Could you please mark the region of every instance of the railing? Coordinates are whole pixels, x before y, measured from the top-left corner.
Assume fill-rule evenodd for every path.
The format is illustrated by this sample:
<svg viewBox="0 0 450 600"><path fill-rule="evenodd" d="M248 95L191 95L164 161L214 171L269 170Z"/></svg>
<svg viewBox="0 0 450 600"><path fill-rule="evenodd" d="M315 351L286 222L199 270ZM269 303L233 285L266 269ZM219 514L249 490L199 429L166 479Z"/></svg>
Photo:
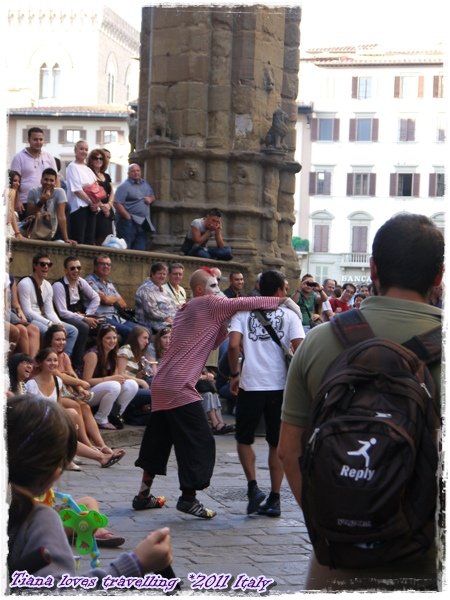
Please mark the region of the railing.
<svg viewBox="0 0 450 600"><path fill-rule="evenodd" d="M350 253L348 254L343 254L341 257L341 265L346 266L356 265L359 266L369 266L369 262L370 254L366 253Z"/></svg>

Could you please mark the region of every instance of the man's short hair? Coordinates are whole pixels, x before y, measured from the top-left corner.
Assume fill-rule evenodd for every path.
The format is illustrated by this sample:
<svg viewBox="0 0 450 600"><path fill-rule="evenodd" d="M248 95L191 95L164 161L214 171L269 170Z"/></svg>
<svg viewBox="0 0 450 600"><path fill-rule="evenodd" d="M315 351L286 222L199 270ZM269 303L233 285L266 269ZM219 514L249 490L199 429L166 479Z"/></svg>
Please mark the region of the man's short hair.
<svg viewBox="0 0 450 600"><path fill-rule="evenodd" d="M238 270L235 270L230 273L229 277L230 283L232 278L235 275L242 275L242 272Z"/></svg>
<svg viewBox="0 0 450 600"><path fill-rule="evenodd" d="M163 270L167 270L168 268L167 264L163 262L159 261L152 264L150 268L150 273L151 275Z"/></svg>
<svg viewBox="0 0 450 600"><path fill-rule="evenodd" d="M175 263L170 263L168 269L170 274L174 269L178 269L180 268L184 270L184 266L183 264L178 262L173 262Z"/></svg>
<svg viewBox="0 0 450 600"><path fill-rule="evenodd" d="M327 285L328 280L329 281L333 282L335 286L337 285L337 281L332 278L325 278L323 282L323 286Z"/></svg>
<svg viewBox="0 0 450 600"><path fill-rule="evenodd" d="M353 293L356 293L356 287L353 283L349 282L345 283L344 283L342 287L342 290L346 290L349 287L353 288Z"/></svg>
<svg viewBox="0 0 450 600"><path fill-rule="evenodd" d="M70 256L66 257L63 264L65 269L68 265L70 262L76 261L80 261L79 257L75 256Z"/></svg>
<svg viewBox="0 0 450 600"><path fill-rule="evenodd" d="M30 139L32 134L35 133L39 133L44 134L44 130L43 129L36 126L30 128L27 133L28 137L28 139Z"/></svg>
<svg viewBox="0 0 450 600"><path fill-rule="evenodd" d="M388 220L377 232L374 239L372 249L372 255L377 271L380 293L384 294L389 288L394 287L414 291L423 296L427 294L433 285L436 277L442 269L444 261L444 254L445 244L443 234L427 216L414 214L400 214Z"/></svg>
<svg viewBox="0 0 450 600"><path fill-rule="evenodd" d="M33 256L32 261L32 263L34 266L38 264L39 261L43 258L50 258L48 253L42 251Z"/></svg>
<svg viewBox="0 0 450 600"><path fill-rule="evenodd" d="M42 171L41 180L44 175L51 175L55 177L57 179L58 176L56 171L52 168L50 167L45 169Z"/></svg>
<svg viewBox="0 0 450 600"><path fill-rule="evenodd" d="M302 282L307 278L311 278L314 277L310 274L308 273L304 275L303 275L301 279L301 283Z"/></svg>
<svg viewBox="0 0 450 600"><path fill-rule="evenodd" d="M111 256L105 253L101 253L103 254L96 255L93 262L94 266L97 266L99 261L102 259L106 259L104 258L111 260Z"/></svg>
<svg viewBox="0 0 450 600"><path fill-rule="evenodd" d="M279 271L275 270L265 270L261 275L259 283L259 289L262 296L272 296L280 289L284 290L285 284L285 275Z"/></svg>
<svg viewBox="0 0 450 600"><path fill-rule="evenodd" d="M208 209L205 216L213 216L221 218L222 217L222 213L219 209L215 208L210 208L212 209Z"/></svg>

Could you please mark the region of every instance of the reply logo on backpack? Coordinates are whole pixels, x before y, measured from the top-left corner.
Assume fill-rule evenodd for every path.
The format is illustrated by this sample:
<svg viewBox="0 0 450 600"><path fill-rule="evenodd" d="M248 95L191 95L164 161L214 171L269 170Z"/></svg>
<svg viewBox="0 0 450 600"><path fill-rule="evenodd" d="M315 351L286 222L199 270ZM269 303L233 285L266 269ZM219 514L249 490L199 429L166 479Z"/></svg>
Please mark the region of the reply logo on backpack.
<svg viewBox="0 0 450 600"><path fill-rule="evenodd" d="M308 532L319 564L340 568L365 568L420 555L430 547L434 540L437 484L439 412L434 383L427 365L441 359L441 327L436 328L401 345L386 339L376 338L360 311L344 312L331 322L332 329L346 348L329 366L313 404L311 425L305 436L305 445L301 463L303 480L302 507Z"/></svg>

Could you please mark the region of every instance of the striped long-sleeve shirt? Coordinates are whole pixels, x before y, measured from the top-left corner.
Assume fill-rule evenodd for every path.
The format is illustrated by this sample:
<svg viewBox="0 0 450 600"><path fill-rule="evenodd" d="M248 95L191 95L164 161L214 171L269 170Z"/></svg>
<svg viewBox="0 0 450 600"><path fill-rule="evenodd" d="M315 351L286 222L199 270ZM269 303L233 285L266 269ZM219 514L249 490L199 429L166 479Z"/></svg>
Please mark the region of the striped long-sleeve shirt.
<svg viewBox="0 0 450 600"><path fill-rule="evenodd" d="M207 295L194 298L178 310L174 321L171 342L151 386L152 406L152 412L174 409L196 401L200 401L201 397L195 388L210 352L221 344L226 339L228 320L238 311L246 311L258 309L273 310L279 305L279 298L273 297L247 297L230 299L213 295Z"/></svg>

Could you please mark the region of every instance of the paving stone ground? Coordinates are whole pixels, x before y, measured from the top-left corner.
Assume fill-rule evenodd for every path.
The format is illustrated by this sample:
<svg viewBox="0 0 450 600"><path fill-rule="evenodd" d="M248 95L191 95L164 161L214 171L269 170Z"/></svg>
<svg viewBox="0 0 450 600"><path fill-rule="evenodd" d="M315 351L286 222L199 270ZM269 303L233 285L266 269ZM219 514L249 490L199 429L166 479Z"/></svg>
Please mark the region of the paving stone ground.
<svg viewBox="0 0 450 600"><path fill-rule="evenodd" d="M101 561L105 562L117 556L122 550L129 551L151 530L165 526L171 527L174 552L173 570L183 583L181 595L242 595L259 597L258 590L242 590L246 578L262 578L274 580L265 595L294 594L304 590L308 562L311 550L302 515L285 481L282 488L282 514L279 519L246 514L246 482L238 459L234 435L216 436L216 465L210 488L198 493L198 498L208 507L217 511L217 516L211 520L203 520L178 512L175 507L179 492L175 457L171 456L167 477L156 477L152 492L166 497L167 503L164 508L137 512L132 509L131 502L139 487L142 471L134 466L142 433L142 428L126 427L124 431L108 434L108 443L126 448L127 454L121 462L108 469L103 469L91 461L84 461L81 472L65 472L57 488L76 497L91 495L98 499L102 510L110 519L109 527L127 539L122 549L102 549ZM266 441L259 436L255 443L259 486L266 492L270 491ZM109 595L160 594L156 589L143 591L121 590L109 590ZM224 584L226 589L203 592L195 588L203 581L206 586ZM83 558L80 573L89 569L88 559ZM213 575L224 575L220 580Z"/></svg>

